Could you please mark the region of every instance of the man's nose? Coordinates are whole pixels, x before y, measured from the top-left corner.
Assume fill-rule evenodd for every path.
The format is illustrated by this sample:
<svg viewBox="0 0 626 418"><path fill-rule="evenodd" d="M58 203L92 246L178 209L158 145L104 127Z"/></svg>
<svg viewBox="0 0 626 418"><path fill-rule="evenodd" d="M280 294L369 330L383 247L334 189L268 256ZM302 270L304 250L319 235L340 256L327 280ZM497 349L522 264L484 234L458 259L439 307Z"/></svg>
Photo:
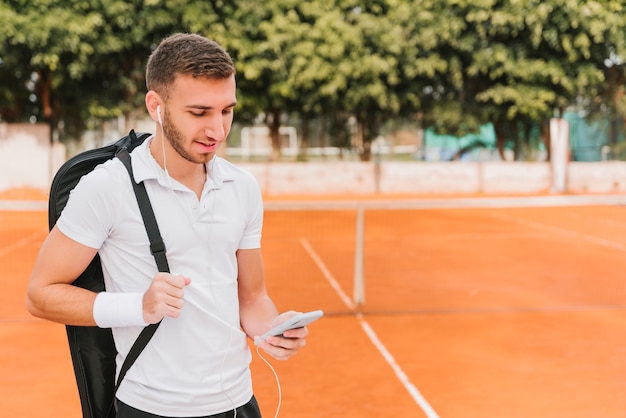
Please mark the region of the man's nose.
<svg viewBox="0 0 626 418"><path fill-rule="evenodd" d="M226 131L224 126L224 122L220 113L211 117L209 122L205 128L205 135L209 138L211 138L217 141L221 141L225 139Z"/></svg>

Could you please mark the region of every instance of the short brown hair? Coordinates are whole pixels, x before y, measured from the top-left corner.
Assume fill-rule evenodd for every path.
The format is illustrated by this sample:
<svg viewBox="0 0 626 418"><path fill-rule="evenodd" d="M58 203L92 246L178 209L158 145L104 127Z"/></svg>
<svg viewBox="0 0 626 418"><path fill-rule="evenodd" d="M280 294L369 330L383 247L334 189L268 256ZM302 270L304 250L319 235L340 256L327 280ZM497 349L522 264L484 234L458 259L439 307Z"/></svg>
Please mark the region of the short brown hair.
<svg viewBox="0 0 626 418"><path fill-rule="evenodd" d="M231 57L218 43L197 34L177 33L162 40L149 57L146 69L146 85L149 90L153 90L166 97L169 93L169 88L178 75L190 75L195 78L224 79L231 77L236 71Z"/></svg>

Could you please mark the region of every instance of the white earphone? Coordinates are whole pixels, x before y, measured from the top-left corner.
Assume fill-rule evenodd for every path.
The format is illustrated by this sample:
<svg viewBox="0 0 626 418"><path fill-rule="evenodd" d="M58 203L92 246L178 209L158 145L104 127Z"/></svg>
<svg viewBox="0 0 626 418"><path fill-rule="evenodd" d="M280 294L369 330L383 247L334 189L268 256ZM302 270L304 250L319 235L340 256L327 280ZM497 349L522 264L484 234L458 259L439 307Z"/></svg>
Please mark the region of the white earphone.
<svg viewBox="0 0 626 418"><path fill-rule="evenodd" d="M162 125L161 109L159 104L157 107L157 114L158 122Z"/></svg>

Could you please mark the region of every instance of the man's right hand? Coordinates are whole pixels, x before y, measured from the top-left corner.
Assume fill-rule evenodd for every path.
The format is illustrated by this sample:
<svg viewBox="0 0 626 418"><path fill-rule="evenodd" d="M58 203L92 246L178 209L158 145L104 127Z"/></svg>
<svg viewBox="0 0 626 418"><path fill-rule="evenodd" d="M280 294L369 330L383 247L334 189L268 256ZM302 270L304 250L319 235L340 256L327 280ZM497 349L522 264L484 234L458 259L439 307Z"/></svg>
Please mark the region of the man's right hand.
<svg viewBox="0 0 626 418"><path fill-rule="evenodd" d="M166 273L159 273L154 277L150 286L143 296L143 311L144 321L149 324L157 323L165 317L177 318L184 304L183 295L184 297L184 288L192 282L188 277Z"/></svg>

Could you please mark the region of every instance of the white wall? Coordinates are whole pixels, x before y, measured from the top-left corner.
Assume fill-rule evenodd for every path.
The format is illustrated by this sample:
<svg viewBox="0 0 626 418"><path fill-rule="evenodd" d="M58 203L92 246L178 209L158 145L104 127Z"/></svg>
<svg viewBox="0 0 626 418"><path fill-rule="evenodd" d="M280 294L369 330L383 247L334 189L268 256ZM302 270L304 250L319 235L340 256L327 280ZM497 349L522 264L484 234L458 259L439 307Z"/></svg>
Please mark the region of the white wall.
<svg viewBox="0 0 626 418"><path fill-rule="evenodd" d="M418 161L396 162L382 162L378 168L374 162L325 162L237 163L253 173L265 194L272 196L301 195L382 195L450 195L483 194L488 195L545 193L550 191L552 179L550 164L537 162L428 162ZM42 124L0 124L0 191L24 187L35 188L47 192L54 174L65 159L65 148L60 144L50 145L48 125ZM626 162L573 162L568 165L566 193L626 193Z"/></svg>
<svg viewBox="0 0 626 418"><path fill-rule="evenodd" d="M55 173L65 159L65 147L58 143L52 147L50 143L50 132L48 124L12 124L0 123L0 191L16 188L33 188L47 191Z"/></svg>
<svg viewBox="0 0 626 418"><path fill-rule="evenodd" d="M551 167L549 163L535 162L417 162L383 162L380 167L380 177L376 175L377 170L374 163L351 162L299 163L243 163L237 164L252 172L258 180L265 194L277 196L293 194L334 195L401 194L422 195L450 195L481 194L490 195L547 193L551 190L552 182ZM626 193L626 162L571 162L568 166L566 193Z"/></svg>

